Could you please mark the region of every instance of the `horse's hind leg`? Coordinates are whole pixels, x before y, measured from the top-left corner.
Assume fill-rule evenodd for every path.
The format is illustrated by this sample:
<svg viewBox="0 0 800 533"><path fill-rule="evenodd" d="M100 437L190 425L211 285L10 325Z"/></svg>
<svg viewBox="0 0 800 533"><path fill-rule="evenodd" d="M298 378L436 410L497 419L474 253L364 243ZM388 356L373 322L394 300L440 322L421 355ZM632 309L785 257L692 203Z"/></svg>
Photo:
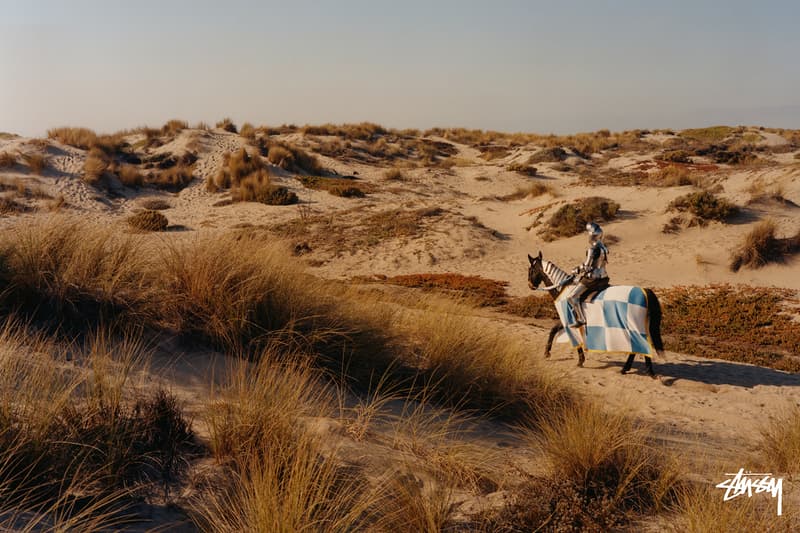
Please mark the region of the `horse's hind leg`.
<svg viewBox="0 0 800 533"><path fill-rule="evenodd" d="M549 358L551 354L551 349L555 335L561 330L563 329L563 325L559 322L551 328L549 334L545 351L545 358Z"/></svg>
<svg viewBox="0 0 800 533"><path fill-rule="evenodd" d="M631 369L635 356L635 354L631 353L630 355L629 353L627 360L625 364L621 370L621 374L625 374Z"/></svg>
<svg viewBox="0 0 800 533"><path fill-rule="evenodd" d="M656 376L655 372L654 371L652 362L652 358L648 356L645 356L646 369L647 369L648 374L651 378L655 378Z"/></svg>
<svg viewBox="0 0 800 533"><path fill-rule="evenodd" d="M585 360L585 355L583 349L580 347L577 348L579 357L578 362L578 367L583 367Z"/></svg>

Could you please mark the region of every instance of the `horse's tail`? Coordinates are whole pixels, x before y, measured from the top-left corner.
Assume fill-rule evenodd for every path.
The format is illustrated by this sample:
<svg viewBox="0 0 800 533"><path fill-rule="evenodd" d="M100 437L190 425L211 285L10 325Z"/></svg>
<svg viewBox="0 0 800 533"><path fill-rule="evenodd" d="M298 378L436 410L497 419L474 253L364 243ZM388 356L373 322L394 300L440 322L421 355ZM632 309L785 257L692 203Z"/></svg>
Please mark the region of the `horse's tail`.
<svg viewBox="0 0 800 533"><path fill-rule="evenodd" d="M649 334L654 347L660 355L664 349L663 340L661 336L661 328L662 312L660 302L652 289L646 288L645 292L647 300L647 304L649 317Z"/></svg>

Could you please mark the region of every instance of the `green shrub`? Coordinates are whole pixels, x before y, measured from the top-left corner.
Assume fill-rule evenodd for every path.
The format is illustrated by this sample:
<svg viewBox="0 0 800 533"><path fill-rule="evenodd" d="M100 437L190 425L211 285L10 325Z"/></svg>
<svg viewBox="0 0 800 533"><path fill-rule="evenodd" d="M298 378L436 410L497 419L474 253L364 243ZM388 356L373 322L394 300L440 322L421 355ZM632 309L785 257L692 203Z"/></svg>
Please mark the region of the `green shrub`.
<svg viewBox="0 0 800 533"><path fill-rule="evenodd" d="M713 142L717 142L722 140L729 136L734 132L734 128L727 126L714 126L712 127L700 128L683 130L678 134L682 137L698 141Z"/></svg>
<svg viewBox="0 0 800 533"><path fill-rule="evenodd" d="M594 221L609 221L615 218L620 206L617 202L606 198L598 197L587 197L565 205L558 209L551 217L540 232L544 240L549 242L561 237L571 237L584 231L587 223Z"/></svg>
<svg viewBox="0 0 800 533"><path fill-rule="evenodd" d="M715 220L723 222L738 212L738 207L725 200L717 197L711 192L705 190L686 194L679 197L672 201L668 207L668 211L688 212L697 217L703 220Z"/></svg>

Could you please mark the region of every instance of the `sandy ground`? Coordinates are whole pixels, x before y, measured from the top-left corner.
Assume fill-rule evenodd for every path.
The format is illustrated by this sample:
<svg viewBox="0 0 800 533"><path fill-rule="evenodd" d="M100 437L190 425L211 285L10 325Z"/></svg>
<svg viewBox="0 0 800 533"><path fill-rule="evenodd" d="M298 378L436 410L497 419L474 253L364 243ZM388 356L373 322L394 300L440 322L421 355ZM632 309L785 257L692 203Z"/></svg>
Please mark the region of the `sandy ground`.
<svg viewBox="0 0 800 533"><path fill-rule="evenodd" d="M222 154L246 146L246 139L223 131L184 130L175 140L155 150L182 153L190 143L199 147L195 174L199 179L179 193L122 191L116 198L107 198L79 180L85 151L55 143L48 149L51 167L41 176L32 176L22 165L0 171L0 178L37 184L53 196L63 195L71 211L83 217L122 225L124 217L138 209L143 198L166 198L173 207L163 212L183 231L164 234L163 238L186 238L244 225L267 226L299 218L305 208L313 215L330 215L355 235L370 229L356 226L365 215L391 209L441 208L445 213L426 222L425 229L419 236L387 239L365 249L349 250L311 243L312 251L301 258L316 275L335 279L426 272L460 272L509 282L509 294L520 296L530 294L526 281L527 255L539 252L567 270L582 260L585 248L584 235L545 243L531 226L538 207L549 213L569 200L587 196L605 196L622 204L619 218L603 227L612 237L608 269L613 283L660 287L691 284L736 283L800 290L800 256L784 264L734 273L728 269L731 251L759 219L773 218L784 236L800 231L800 200L800 167L792 153L775 156L775 166L719 172L720 195L746 208L731 224L713 223L672 234L661 233L662 226L674 215L664 212L671 199L693 190L690 186L669 188L582 186L574 174L553 170L551 164L538 165L540 174L533 179L505 169L509 162L527 157L536 150L516 150L506 158L485 162L472 147L457 145L464 167L406 169L404 182L388 182L384 177L385 168L319 157L325 166L342 175L357 174L359 181L374 184L376 191L363 199L348 199L304 188L291 174L273 168L277 181L298 193L302 206L275 207L252 203L214 206L228 194L206 192L204 182L222 164ZM658 379L648 378L638 360L631 375L620 375L622 357L590 355L584 368L576 367L576 354L565 344L556 344L549 364L553 371L591 397L598 398L612 410L630 413L654 424L665 441L684 451L734 468L745 463L765 422L788 406L800 404L800 376L770 369L670 352L656 360ZM209 371L220 363L210 354L202 358L172 353L157 372L187 398L207 393ZM483 311L486 329L502 327L531 340L532 356L539 358L550 324ZM788 203L763 202L747 205L754 181L779 190ZM499 198L535 181L549 184L554 193L505 202ZM26 138L0 138L0 151L30 151L35 149ZM0 217L0 228L27 222L39 212ZM623 169L651 156L639 154L612 159L613 166ZM522 448L503 434L490 439L489 446ZM782 142L778 135L765 134L763 142L774 145ZM654 150L665 139L653 135Z"/></svg>

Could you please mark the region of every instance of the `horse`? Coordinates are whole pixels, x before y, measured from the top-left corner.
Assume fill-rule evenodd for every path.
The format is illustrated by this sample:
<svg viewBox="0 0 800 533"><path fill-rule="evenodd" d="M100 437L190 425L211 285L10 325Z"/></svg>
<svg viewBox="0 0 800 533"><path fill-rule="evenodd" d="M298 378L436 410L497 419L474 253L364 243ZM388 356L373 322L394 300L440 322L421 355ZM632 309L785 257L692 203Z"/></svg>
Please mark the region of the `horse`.
<svg viewBox="0 0 800 533"><path fill-rule="evenodd" d="M588 294L583 303L588 323L575 331L571 326L567 331L568 336L578 351L578 366L582 367L585 361L584 347L589 339L588 329L592 327L596 337L609 327L608 321L613 322L615 339L610 344L629 342L632 348L635 344L636 349L619 349L594 348L593 351L619 351L628 352L628 358L620 373L625 374L631 369L636 353L642 354L645 358L646 370L651 377L655 378L651 355L654 351L660 355L663 351L663 342L660 331L660 324L662 316L660 303L652 290L626 286L613 286ZM550 330L545 352L545 358L549 358L553 340L569 321L572 312L567 303L565 290L573 281L574 277L564 271L554 264L542 259L541 250L536 258L529 255L528 285L533 290L547 290L552 298L560 317L558 323ZM618 301L603 301L603 296L607 291L611 300L616 295L633 295L630 303L624 298L615 297ZM632 307L632 312L637 314L629 314L627 310L631 304L639 307ZM540 283L545 283L545 287L539 289ZM595 306L591 313L590 306Z"/></svg>

